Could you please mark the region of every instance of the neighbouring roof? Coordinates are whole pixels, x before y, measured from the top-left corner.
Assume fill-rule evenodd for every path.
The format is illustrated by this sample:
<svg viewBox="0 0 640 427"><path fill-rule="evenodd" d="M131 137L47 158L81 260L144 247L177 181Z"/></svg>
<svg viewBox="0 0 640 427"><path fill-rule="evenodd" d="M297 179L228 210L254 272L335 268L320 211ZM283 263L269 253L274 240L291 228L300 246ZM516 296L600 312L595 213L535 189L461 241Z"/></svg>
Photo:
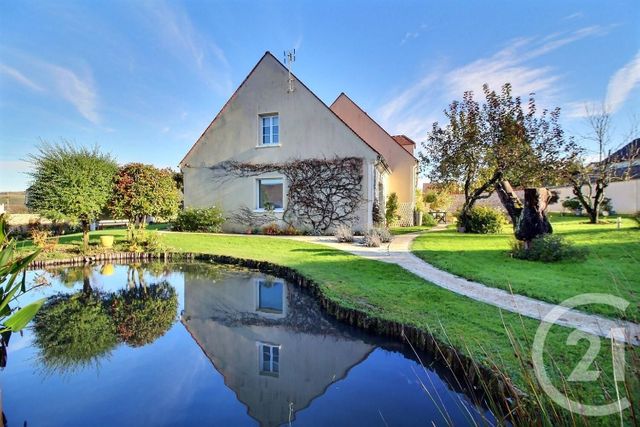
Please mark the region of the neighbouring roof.
<svg viewBox="0 0 640 427"><path fill-rule="evenodd" d="M413 149L415 148L416 144L414 141L405 135L401 134L403 135L396 135L392 136L393 139L404 148L411 154L413 155Z"/></svg>
<svg viewBox="0 0 640 427"><path fill-rule="evenodd" d="M636 138L609 156L611 158L616 162L628 161L632 159L637 159L640 155L640 138Z"/></svg>
<svg viewBox="0 0 640 427"><path fill-rule="evenodd" d="M340 98L344 98L365 116L373 125L377 127L394 142L403 148L405 152L409 154L416 162L418 161L412 153L407 150L404 146L397 141L378 123L365 111L357 104L347 95L343 91L334 101L329 108L333 110L333 108L340 99ZM366 142L366 140L360 135L358 136ZM412 142L408 137L404 137L408 140ZM353 131L357 134L355 130Z"/></svg>
<svg viewBox="0 0 640 427"><path fill-rule="evenodd" d="M242 82L236 89L232 95L223 106L222 108L203 132L180 162L179 166L183 165L188 157L203 138L206 133L219 118L237 95L240 90L246 83L260 65L268 56L274 60L288 73L289 71L270 51L266 51L265 53L252 69ZM365 140L356 132L312 91L291 72L291 77L312 95L343 124L359 139L369 148L375 152L380 158L384 164L384 158L381 153Z"/></svg>

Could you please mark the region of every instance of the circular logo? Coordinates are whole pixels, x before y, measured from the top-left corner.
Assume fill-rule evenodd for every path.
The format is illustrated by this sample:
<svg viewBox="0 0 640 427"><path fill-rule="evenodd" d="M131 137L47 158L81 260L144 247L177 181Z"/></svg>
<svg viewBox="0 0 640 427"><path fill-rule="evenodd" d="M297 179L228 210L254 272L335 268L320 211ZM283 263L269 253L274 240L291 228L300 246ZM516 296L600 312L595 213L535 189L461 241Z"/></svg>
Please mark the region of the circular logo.
<svg viewBox="0 0 640 427"><path fill-rule="evenodd" d="M543 319L537 330L532 347L532 359L536 376L544 391L555 403L572 412L587 416L605 416L621 412L629 407L630 403L626 397L620 398L616 401L601 405L590 405L572 400L557 389L552 383L546 371L543 358L544 343L551 326L570 310L578 306L590 304L605 304L624 311L630 303L622 298L607 294L590 293L576 296L568 299L552 309ZM566 380L570 381L597 381L601 371L588 370L600 350L600 338L594 335L583 332L575 329L567 338L567 345L575 345L582 339L587 339L590 343L589 348L581 360ZM624 381L625 361L624 346L625 328L615 328L611 328L607 336L611 338L612 349L612 361L614 380L616 382Z"/></svg>

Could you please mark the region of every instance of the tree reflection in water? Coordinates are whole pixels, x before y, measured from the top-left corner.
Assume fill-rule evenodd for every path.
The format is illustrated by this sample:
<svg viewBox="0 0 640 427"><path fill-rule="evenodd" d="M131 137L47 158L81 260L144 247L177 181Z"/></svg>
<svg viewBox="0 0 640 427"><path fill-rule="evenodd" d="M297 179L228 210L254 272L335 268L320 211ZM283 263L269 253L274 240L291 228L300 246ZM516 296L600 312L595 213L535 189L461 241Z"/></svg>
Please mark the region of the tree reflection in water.
<svg viewBox="0 0 640 427"><path fill-rule="evenodd" d="M97 292L82 291L69 295L58 295L50 298L41 309L34 320L33 328L35 335L34 344L39 350L39 358L46 371L53 373L64 373L97 363L99 359L110 356L111 351L118 343L115 325L104 303L103 295Z"/></svg>
<svg viewBox="0 0 640 427"><path fill-rule="evenodd" d="M92 268L87 266L81 269L66 269L55 273L67 286L82 282L83 286L81 290L73 294L59 294L49 298L33 321L34 345L39 349L39 360L47 373L68 373L88 366L97 365L100 359L110 356L112 351L121 341L133 347L139 347L154 341L168 331L176 319L178 304L177 292L166 280L156 284L147 285L144 280L141 266L131 266L129 270L127 288L111 293L104 292L91 288Z"/></svg>
<svg viewBox="0 0 640 427"><path fill-rule="evenodd" d="M176 319L176 315L178 307L178 301L176 291L169 283L165 281L147 286L143 274L142 267L129 267L128 280L128 288L117 291L109 296L108 303L112 317L116 325L118 335L124 342L133 347L139 347L151 343L168 331ZM134 280L137 271L138 283Z"/></svg>

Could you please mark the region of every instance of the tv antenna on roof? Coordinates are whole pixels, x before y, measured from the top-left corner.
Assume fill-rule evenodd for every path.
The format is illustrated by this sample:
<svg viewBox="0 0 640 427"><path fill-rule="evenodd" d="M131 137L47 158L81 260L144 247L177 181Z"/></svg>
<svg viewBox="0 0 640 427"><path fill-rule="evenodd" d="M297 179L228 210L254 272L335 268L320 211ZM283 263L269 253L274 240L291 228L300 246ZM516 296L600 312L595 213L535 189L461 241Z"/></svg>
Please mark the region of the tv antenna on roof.
<svg viewBox="0 0 640 427"><path fill-rule="evenodd" d="M288 71L288 88L287 92L290 93L294 91L295 89L293 85L293 79L291 69L292 71L292 65L296 59L296 50L295 49L284 52L284 62L287 67Z"/></svg>

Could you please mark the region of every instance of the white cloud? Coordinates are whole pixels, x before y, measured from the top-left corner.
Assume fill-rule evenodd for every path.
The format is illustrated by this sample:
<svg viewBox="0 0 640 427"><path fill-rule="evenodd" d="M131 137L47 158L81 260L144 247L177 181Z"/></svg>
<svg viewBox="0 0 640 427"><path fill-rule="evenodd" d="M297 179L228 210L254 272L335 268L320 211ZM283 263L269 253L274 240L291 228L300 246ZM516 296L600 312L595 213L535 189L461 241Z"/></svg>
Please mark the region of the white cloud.
<svg viewBox="0 0 640 427"><path fill-rule="evenodd" d="M44 92L64 100L71 104L83 117L92 123L100 124L100 116L97 111L98 103L98 95L90 71L85 69L82 75L76 71L17 52L13 52L13 58L16 62L21 63L22 67L30 70L30 77L28 78L16 68L5 64L0 64L0 72L25 86L37 91Z"/></svg>
<svg viewBox="0 0 640 427"><path fill-rule="evenodd" d="M573 20L581 18L584 16L583 12L577 12L573 13L564 17L563 20Z"/></svg>
<svg viewBox="0 0 640 427"><path fill-rule="evenodd" d="M417 140L423 140L436 117L441 117L441 111L452 99L460 99L465 91L481 92L483 84L487 83L492 89L497 90L507 81L512 84L514 95L525 97L532 93L536 93L536 99L541 106L559 97L561 76L553 67L539 64L539 59L552 52L583 39L606 34L613 27L589 26L570 32L556 33L540 37L513 39L497 52L487 57L480 58L455 68L431 70L390 99L378 109L377 113L383 125L392 133L404 133Z"/></svg>
<svg viewBox="0 0 640 427"><path fill-rule="evenodd" d="M43 89L38 85L19 71L14 68L8 66L0 63L0 73L4 74L26 87L36 91L42 91Z"/></svg>
<svg viewBox="0 0 640 427"><path fill-rule="evenodd" d="M400 42L400 45L403 45L410 40L415 39L420 36L418 32L407 32Z"/></svg>
<svg viewBox="0 0 640 427"><path fill-rule="evenodd" d="M622 106L632 92L640 84L640 50L635 57L621 68L615 72L609 81L606 94L605 105L610 112L614 113Z"/></svg>
<svg viewBox="0 0 640 427"><path fill-rule="evenodd" d="M227 94L232 91L232 85L227 58L223 50L212 40L199 31L190 18L186 11L178 7L177 3L159 2L151 2L146 9L149 15L153 20L152 25L164 43L174 55L190 63L200 77L220 93Z"/></svg>
<svg viewBox="0 0 640 427"><path fill-rule="evenodd" d="M600 108L599 103L594 100L584 100L580 101L574 101L565 103L562 108L562 116L572 119L580 119L585 118L589 116L591 112L596 111Z"/></svg>
<svg viewBox="0 0 640 427"><path fill-rule="evenodd" d="M410 31L406 32L404 36L401 40L400 42L400 46L404 45L406 43L419 37L422 32L428 28L428 26L424 23L422 23L417 31Z"/></svg>
<svg viewBox="0 0 640 427"><path fill-rule="evenodd" d="M55 65L48 64L56 91L61 96L73 105L81 115L94 124L99 124L100 118L97 112L97 106L98 96L90 76L83 78L79 77L76 73L69 69Z"/></svg>

